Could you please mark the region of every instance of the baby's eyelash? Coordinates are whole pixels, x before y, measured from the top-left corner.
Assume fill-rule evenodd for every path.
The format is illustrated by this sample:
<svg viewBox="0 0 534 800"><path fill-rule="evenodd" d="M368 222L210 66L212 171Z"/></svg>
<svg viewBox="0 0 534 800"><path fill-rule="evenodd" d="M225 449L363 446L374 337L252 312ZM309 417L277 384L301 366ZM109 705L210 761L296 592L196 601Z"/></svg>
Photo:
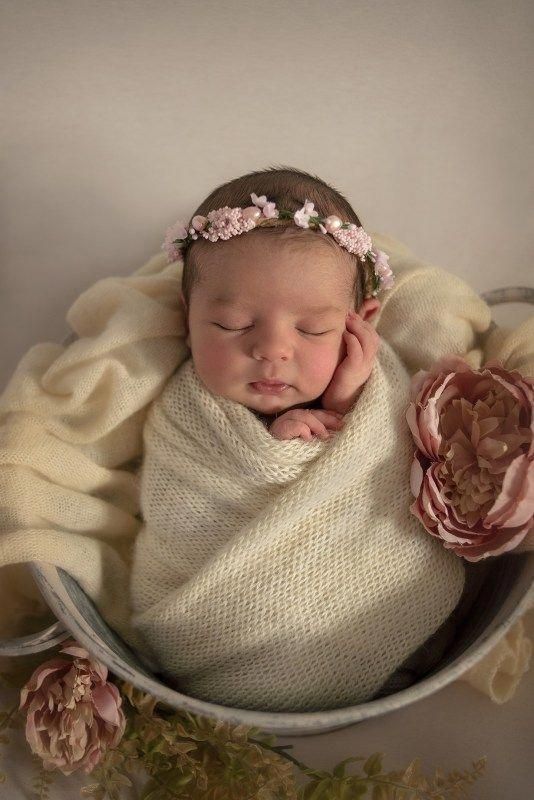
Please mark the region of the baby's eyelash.
<svg viewBox="0 0 534 800"><path fill-rule="evenodd" d="M227 328L217 323L212 323L223 330L237 332L246 330L253 326L249 326L242 328L235 329ZM296 329L301 333L312 336L321 336L325 334L331 331L325 331L316 333L308 332L300 329Z"/></svg>
<svg viewBox="0 0 534 800"><path fill-rule="evenodd" d="M247 328L253 326L248 326L244 328L240 328L236 329L227 328L217 323L213 323L213 324L222 329L227 331L231 331L235 332L245 330L249 329Z"/></svg>

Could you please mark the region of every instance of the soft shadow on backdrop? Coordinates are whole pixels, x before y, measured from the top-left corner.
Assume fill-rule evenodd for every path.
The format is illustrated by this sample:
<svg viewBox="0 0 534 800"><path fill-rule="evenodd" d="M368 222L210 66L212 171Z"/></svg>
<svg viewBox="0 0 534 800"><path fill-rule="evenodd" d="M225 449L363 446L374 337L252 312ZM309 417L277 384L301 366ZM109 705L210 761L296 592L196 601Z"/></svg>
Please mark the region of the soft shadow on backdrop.
<svg viewBox="0 0 534 800"><path fill-rule="evenodd" d="M403 240L416 254L465 278L479 291L511 284L533 285L534 195L533 4L527 0L473 2L417 0L386 2L179 1L97 0L87 2L5 0L1 3L3 110L2 157L3 248L0 287L0 392L23 354L37 341L61 341L67 333L65 313L80 292L103 276L131 273L159 249L167 225L187 216L213 187L246 171L288 164L318 174L348 197L367 229L384 232ZM488 779L472 795L492 800L523 797L520 785L527 786L527 731L532 725L532 673L506 708L494 707L468 687L455 685L399 715L370 722L296 748L296 755L329 765L337 756L383 750L399 762L419 753L427 762L460 767L486 752L492 758ZM522 306L499 312L502 321L513 324L528 313ZM478 718L489 735L474 744ZM449 735L433 739L428 732L446 724ZM412 730L406 740L402 717ZM461 706L463 721L454 715ZM510 790L510 775L518 776Z"/></svg>

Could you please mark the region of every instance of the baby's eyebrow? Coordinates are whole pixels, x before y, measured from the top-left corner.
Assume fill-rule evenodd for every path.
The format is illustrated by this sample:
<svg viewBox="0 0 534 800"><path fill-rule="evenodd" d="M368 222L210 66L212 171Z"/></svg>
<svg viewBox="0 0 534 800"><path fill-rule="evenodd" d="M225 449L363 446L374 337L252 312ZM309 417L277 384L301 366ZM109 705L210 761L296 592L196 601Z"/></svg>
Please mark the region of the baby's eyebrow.
<svg viewBox="0 0 534 800"><path fill-rule="evenodd" d="M335 312L340 312L345 310L337 306L331 305L325 305L323 306L315 306L299 309L299 313L312 313L317 315ZM214 306L231 305L242 308L246 310L246 305L242 303L236 298L232 298L224 296L219 296L211 300L210 304Z"/></svg>

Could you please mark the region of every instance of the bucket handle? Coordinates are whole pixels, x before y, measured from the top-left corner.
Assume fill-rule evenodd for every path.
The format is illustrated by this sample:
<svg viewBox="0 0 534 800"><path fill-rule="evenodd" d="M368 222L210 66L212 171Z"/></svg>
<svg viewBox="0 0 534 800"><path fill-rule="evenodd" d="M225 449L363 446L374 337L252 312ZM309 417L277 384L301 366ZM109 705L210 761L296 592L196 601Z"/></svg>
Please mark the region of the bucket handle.
<svg viewBox="0 0 534 800"><path fill-rule="evenodd" d="M20 656L40 652L51 648L67 639L71 634L60 622L56 622L47 628L37 633L0 642L0 656ZM481 298L490 306L511 302L524 302L534 304L534 288L526 287L504 287L499 289L491 290L480 294ZM68 346L78 338L72 331L63 342L63 346ZM496 324L492 320L488 333L497 328Z"/></svg>
<svg viewBox="0 0 534 800"><path fill-rule="evenodd" d="M4 641L0 641L0 656L23 656L47 650L64 641L71 636L70 632L59 622L55 622L47 628L36 633Z"/></svg>

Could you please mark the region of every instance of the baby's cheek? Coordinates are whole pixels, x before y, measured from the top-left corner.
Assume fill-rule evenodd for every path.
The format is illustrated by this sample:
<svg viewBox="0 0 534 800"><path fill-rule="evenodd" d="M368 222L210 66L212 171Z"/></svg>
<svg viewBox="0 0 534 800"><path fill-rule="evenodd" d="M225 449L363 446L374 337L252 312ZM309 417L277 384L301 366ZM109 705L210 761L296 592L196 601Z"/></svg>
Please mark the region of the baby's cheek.
<svg viewBox="0 0 534 800"><path fill-rule="evenodd" d="M220 392L225 383L228 376L232 369L233 362L232 355L228 348L213 341L198 342L198 347L193 349L193 356L197 373L203 382L214 392Z"/></svg>
<svg viewBox="0 0 534 800"><path fill-rule="evenodd" d="M317 349L309 363L310 374L316 383L327 385L331 379L336 368L342 359L342 348L337 348L331 346Z"/></svg>

